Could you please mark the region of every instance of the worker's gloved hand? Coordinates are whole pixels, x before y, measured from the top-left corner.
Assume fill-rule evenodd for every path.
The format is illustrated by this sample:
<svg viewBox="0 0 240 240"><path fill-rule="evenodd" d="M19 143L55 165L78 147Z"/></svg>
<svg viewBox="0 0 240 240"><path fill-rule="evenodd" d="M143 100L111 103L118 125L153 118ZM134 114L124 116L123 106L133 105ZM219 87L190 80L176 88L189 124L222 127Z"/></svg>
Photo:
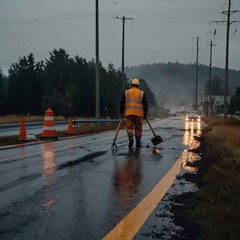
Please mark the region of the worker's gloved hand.
<svg viewBox="0 0 240 240"><path fill-rule="evenodd" d="M147 119L147 115L144 115L144 119Z"/></svg>

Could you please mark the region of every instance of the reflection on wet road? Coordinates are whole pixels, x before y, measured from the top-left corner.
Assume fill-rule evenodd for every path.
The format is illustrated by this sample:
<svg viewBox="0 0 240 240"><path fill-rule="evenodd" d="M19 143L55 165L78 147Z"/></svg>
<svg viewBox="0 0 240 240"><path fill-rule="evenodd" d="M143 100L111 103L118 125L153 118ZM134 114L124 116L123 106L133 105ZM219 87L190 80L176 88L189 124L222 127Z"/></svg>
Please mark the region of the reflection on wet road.
<svg viewBox="0 0 240 240"><path fill-rule="evenodd" d="M201 123L192 121L193 122L185 122L185 131L183 140L183 144L187 146L192 146L194 139L195 136L199 137L201 134ZM189 171L190 171L194 172L198 170L196 167L188 166L187 163L190 162L192 163L193 162L200 159L198 155L197 156L194 152L186 150L183 151L182 158L182 165L181 167ZM199 147L197 146L193 146L193 148Z"/></svg>
<svg viewBox="0 0 240 240"><path fill-rule="evenodd" d="M142 173L142 166L140 158L140 152L129 151L129 154L126 155L126 160L120 163L115 162L114 169L114 182L113 182L116 192L116 194L119 200L120 204L123 209L127 206L132 202L134 198L134 194L137 192L137 188L138 188L141 181Z"/></svg>
<svg viewBox="0 0 240 240"><path fill-rule="evenodd" d="M193 140L193 138L196 134L198 137L201 133L201 124L200 122L196 122L192 121L190 122L186 121L185 124L184 128L185 132L184 130L183 144L187 146L191 145L191 144Z"/></svg>
<svg viewBox="0 0 240 240"><path fill-rule="evenodd" d="M42 153L43 159L43 165L42 176L44 177L48 177L50 175L54 174L56 170L55 155L54 151L53 150L53 142L47 142L42 145L43 147Z"/></svg>
<svg viewBox="0 0 240 240"><path fill-rule="evenodd" d="M0 239L80 239L101 239L113 230L129 214L133 217L121 223L123 232L136 220L137 224L136 228L130 228L137 231L145 221L147 217L159 200L159 196L164 194L162 184L167 188L170 183L167 173L175 178L175 171L179 170L179 158L191 142L193 135L200 134L201 126L186 126L182 119L173 118L155 121L152 124L154 129L165 141L159 146L160 154L153 153L152 148L143 147L140 151L128 151L126 129L121 129L117 140L118 150L115 154L111 150L111 146L115 131L113 131L60 141L50 142L15 149L1 150L0 169L1 180L0 187ZM148 126L144 125L144 135L142 141L143 146L151 145L152 134ZM177 169L169 173L175 164ZM137 233L132 231L132 235Z"/></svg>

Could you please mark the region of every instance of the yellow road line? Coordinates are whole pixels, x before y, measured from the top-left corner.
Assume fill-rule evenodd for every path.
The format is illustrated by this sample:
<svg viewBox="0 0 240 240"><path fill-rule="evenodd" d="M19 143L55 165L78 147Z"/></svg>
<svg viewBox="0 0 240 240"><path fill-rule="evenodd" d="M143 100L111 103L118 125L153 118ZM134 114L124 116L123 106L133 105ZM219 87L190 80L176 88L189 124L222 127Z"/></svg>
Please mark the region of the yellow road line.
<svg viewBox="0 0 240 240"><path fill-rule="evenodd" d="M133 238L156 207L157 205L164 196L168 190L171 186L177 175L181 170L181 166L182 158L180 157L168 172L158 183L152 190L133 210L113 228L102 240L129 240Z"/></svg>

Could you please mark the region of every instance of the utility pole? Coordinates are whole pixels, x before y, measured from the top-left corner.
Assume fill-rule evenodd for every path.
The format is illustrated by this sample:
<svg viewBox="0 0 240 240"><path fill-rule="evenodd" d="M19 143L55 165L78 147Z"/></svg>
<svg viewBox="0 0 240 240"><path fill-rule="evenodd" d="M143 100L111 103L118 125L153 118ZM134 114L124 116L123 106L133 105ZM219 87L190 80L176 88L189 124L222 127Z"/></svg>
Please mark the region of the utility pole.
<svg viewBox="0 0 240 240"><path fill-rule="evenodd" d="M229 2L227 14L227 25L226 42L226 51L225 68L225 73L224 90L224 116L225 120L227 118L228 110L227 102L228 90L228 79L229 61L229 41L230 23L231 5L231 0L229 0Z"/></svg>
<svg viewBox="0 0 240 240"><path fill-rule="evenodd" d="M212 69L212 47L217 45L215 44L213 44L211 40L210 45L210 57L209 72L209 87L208 91L209 89L208 93L209 97L208 112L208 117L211 117L211 96L212 98L211 93L212 95L211 86L211 81L212 75L211 77L212 73L211 75Z"/></svg>
<svg viewBox="0 0 240 240"><path fill-rule="evenodd" d="M231 21L230 19L231 15L240 11L231 11L231 0L229 0L228 7L228 11L222 11L222 13L227 15L227 21L212 21L210 22L221 23L227 23L226 40L226 48L225 65L225 70L224 87L224 116L225 120L227 118L228 110L227 100L228 92L228 82L229 58L229 38L230 28L230 24L236 22L240 22L240 21Z"/></svg>
<svg viewBox="0 0 240 240"><path fill-rule="evenodd" d="M196 64L196 92L195 97L196 95L195 104L195 110L198 110L198 59L199 45L199 37L197 37L197 49Z"/></svg>
<svg viewBox="0 0 240 240"><path fill-rule="evenodd" d="M96 119L99 119L99 11L98 0L96 0L96 43L95 41L96 45L95 49L96 51L96 61L95 66L96 74L95 72L96 77L95 84L95 93L96 97L95 102L95 115Z"/></svg>
<svg viewBox="0 0 240 240"><path fill-rule="evenodd" d="M118 19L122 19L123 23L122 34L122 93L124 90L125 80L124 65L124 53L125 37L125 20L131 20L134 18L126 18L124 15L122 18L117 16L117 17L114 18Z"/></svg>

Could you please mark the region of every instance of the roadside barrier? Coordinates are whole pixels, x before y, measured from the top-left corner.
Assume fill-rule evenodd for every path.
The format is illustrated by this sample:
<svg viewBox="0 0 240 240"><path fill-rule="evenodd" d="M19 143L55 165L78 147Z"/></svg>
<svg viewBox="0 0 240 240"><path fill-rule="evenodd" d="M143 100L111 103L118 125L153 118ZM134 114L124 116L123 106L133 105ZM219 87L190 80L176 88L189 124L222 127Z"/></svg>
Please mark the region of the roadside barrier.
<svg viewBox="0 0 240 240"><path fill-rule="evenodd" d="M17 140L22 141L26 141L27 139L26 133L25 122L24 118L22 115L21 120L20 130L19 139Z"/></svg>
<svg viewBox="0 0 240 240"><path fill-rule="evenodd" d="M58 140L58 136L55 135L54 123L54 119L53 112L51 108L49 108L45 111L44 124L42 136L42 138L57 138Z"/></svg>

